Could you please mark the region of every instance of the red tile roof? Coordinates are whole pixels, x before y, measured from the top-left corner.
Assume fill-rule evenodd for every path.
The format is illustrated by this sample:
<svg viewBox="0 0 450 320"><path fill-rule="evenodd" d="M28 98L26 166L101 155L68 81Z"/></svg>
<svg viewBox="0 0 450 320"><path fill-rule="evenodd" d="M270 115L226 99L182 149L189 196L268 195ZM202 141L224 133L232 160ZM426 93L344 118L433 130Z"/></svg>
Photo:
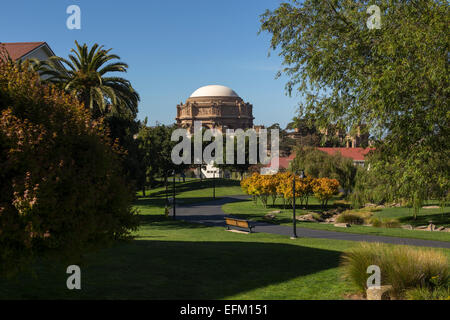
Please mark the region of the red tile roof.
<svg viewBox="0 0 450 320"><path fill-rule="evenodd" d="M317 149L326 153L330 155L333 155L340 152L343 157L352 159L354 161L364 161L367 154L375 148L323 148L319 147ZM295 157L295 153L293 153L287 157L279 157L279 168L288 169L290 163ZM271 167L271 164L268 164L267 167Z"/></svg>
<svg viewBox="0 0 450 320"><path fill-rule="evenodd" d="M374 148L319 148L321 147L317 148L317 149L327 153L327 154L332 155L333 155L339 152L343 157L353 159L351 160L358 161L363 161L365 160L365 156L372 150L374 150Z"/></svg>
<svg viewBox="0 0 450 320"><path fill-rule="evenodd" d="M0 46L3 46L6 50L10 56L12 60L17 60L32 51L44 44L46 43L44 42L19 42L15 43L0 43Z"/></svg>

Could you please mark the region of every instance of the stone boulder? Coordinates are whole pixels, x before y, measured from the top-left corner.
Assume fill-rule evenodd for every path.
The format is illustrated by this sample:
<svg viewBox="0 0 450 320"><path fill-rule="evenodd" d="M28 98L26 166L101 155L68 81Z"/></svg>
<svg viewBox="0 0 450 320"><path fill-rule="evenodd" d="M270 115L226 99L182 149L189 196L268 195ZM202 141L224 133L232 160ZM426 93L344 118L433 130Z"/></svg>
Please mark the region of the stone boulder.
<svg viewBox="0 0 450 320"><path fill-rule="evenodd" d="M324 220L326 221L324 222L329 223L334 223L336 222L337 216L333 216Z"/></svg>
<svg viewBox="0 0 450 320"><path fill-rule="evenodd" d="M264 219L269 220L270 220L270 221L275 219L275 215L270 213L269 213L265 215L264 214Z"/></svg>
<svg viewBox="0 0 450 320"><path fill-rule="evenodd" d="M401 227L402 229L413 230L414 228L413 229L412 225L402 225Z"/></svg>
<svg viewBox="0 0 450 320"><path fill-rule="evenodd" d="M366 290L367 300L390 300L390 293L393 289L391 285L382 285L384 286L374 287L370 287Z"/></svg>
<svg viewBox="0 0 450 320"><path fill-rule="evenodd" d="M369 207L369 208L373 207L377 207L377 204L369 203L367 203L363 206L365 207Z"/></svg>
<svg viewBox="0 0 450 320"><path fill-rule="evenodd" d="M319 218L311 213L303 215L300 216L296 216L296 218L298 221L315 222L323 222L323 219Z"/></svg>
<svg viewBox="0 0 450 320"><path fill-rule="evenodd" d="M335 223L334 226L337 227L342 227L346 228L351 227L351 225L347 223Z"/></svg>

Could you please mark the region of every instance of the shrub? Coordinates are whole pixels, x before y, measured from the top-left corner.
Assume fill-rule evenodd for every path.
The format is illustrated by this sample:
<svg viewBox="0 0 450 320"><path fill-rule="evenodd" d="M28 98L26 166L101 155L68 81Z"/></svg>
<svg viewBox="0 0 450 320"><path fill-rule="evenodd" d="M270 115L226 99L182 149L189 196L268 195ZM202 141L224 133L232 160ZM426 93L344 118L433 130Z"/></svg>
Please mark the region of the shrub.
<svg viewBox="0 0 450 320"><path fill-rule="evenodd" d="M360 225L364 224L365 220L360 214L353 212L344 212L337 216L336 222L341 223L346 223Z"/></svg>
<svg viewBox="0 0 450 320"><path fill-rule="evenodd" d="M373 227L377 227L382 228L380 227L389 228L396 228L400 227L401 223L396 219L392 218L382 218L374 217L370 219L370 223L371 223Z"/></svg>
<svg viewBox="0 0 450 320"><path fill-rule="evenodd" d="M447 286L450 278L449 271L449 265L447 257L441 252L430 249L421 249L405 246L394 246L378 243L361 243L360 245L343 254L341 262L344 272L344 276L350 279L363 293L367 289L366 284L368 276L367 272L367 267L371 265L376 265L380 267L381 273L381 285L392 285L393 289L393 294L397 297L404 297L406 290L417 288L436 288Z"/></svg>
<svg viewBox="0 0 450 320"><path fill-rule="evenodd" d="M450 300L450 288L448 285L447 288L443 287L433 289L425 287L422 287L410 289L405 292L405 295L406 299L411 300Z"/></svg>
<svg viewBox="0 0 450 320"><path fill-rule="evenodd" d="M41 84L38 75L9 63L2 63L0 58L0 180L0 271L13 272L31 257L51 253L59 257L77 258L87 250L116 239L126 239L137 225L137 220L131 207L134 196L133 188L124 179L120 161L124 155L117 145L111 141L102 120L93 121L89 114L73 95L66 94L55 87Z"/></svg>

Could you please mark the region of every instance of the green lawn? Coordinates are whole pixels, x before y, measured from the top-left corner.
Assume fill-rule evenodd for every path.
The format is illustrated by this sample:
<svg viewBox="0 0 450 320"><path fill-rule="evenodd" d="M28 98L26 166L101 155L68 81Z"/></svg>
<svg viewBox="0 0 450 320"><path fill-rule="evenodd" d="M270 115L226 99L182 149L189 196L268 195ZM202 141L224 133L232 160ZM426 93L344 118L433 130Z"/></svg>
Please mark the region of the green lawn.
<svg viewBox="0 0 450 320"><path fill-rule="evenodd" d="M412 230L407 230L399 228L379 228L364 226L358 226L354 225L349 228L345 228L335 227L331 224L326 224L310 222L297 222L297 226L315 229L354 233L377 235L433 240L446 241L450 241L450 233L444 232L432 232ZM275 210L279 210L282 212L275 214L276 218L273 223L284 225L292 225L292 208L284 209L281 203L281 199L277 199L274 207L270 205L265 209L259 201L256 205L251 199L225 204L222 208L224 212L246 219L257 221L266 221L264 215ZM432 220L434 224L439 225L450 226L450 207L446 207L442 216L440 209L422 209L416 221L412 220L412 213L406 208L386 208L374 213L374 216L394 218L398 218L402 224L423 225L427 225L428 221ZM316 199L312 198L307 210L302 209L303 207L298 203L297 215L303 214L312 211L321 209ZM330 207L334 207L332 202Z"/></svg>
<svg viewBox="0 0 450 320"><path fill-rule="evenodd" d="M228 232L219 227L206 227L201 225L175 221L160 215L142 215L142 225L133 241L122 243L87 256L84 262L80 264L82 275L82 290L69 291L65 286L67 276L65 272L66 266L50 263L37 264L33 269L35 277L28 274L22 274L11 280L0 280L0 299L344 299L345 295L355 291L353 284L343 280L339 264L340 254L357 243L344 241L302 238L291 240L283 236L259 233L255 234L240 234ZM450 250L441 249L450 259Z"/></svg>
<svg viewBox="0 0 450 320"><path fill-rule="evenodd" d="M82 290L70 291L65 288L66 277L65 266L46 263L38 264L34 269L37 279L25 273L12 280L0 280L0 299L262 299L343 299L345 293L353 291L353 286L341 280L338 265L341 252L355 244L348 242L305 239L291 240L281 236L265 234L239 234L227 232L224 228L210 227L173 221L162 216L148 215L143 217L142 226L138 232L136 240L127 243L123 243L88 256L81 266L82 274Z"/></svg>
<svg viewBox="0 0 450 320"><path fill-rule="evenodd" d="M141 211L141 226L135 234L135 240L120 243L88 255L81 261L72 262L81 266L81 290L67 290L66 285L66 265L45 261L35 263L32 268L33 273L25 272L12 279L0 279L0 299L345 299L346 295L355 292L355 287L349 282L343 280L339 263L342 252L356 245L356 242L334 240L302 238L291 240L285 236L261 233L249 234L230 233L219 227L211 227L172 220L161 214L164 202L164 190L160 188L151 191L150 196L139 198L136 204ZM179 185L177 197L188 203L210 199L210 189L206 182L192 181ZM241 193L237 182L223 181L218 183L217 196L224 196L234 192ZM435 249L443 252L450 258L450 249Z"/></svg>

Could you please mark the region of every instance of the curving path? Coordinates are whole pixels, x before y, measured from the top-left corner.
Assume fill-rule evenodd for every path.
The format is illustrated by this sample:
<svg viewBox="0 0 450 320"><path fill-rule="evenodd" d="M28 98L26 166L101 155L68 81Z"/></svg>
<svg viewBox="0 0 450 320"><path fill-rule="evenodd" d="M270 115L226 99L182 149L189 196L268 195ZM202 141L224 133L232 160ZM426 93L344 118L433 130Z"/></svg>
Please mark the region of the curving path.
<svg viewBox="0 0 450 320"><path fill-rule="evenodd" d="M450 242L404 238L385 236L381 236L358 234L343 232L339 232L323 230L316 230L307 228L297 227L297 234L299 237L318 238L354 241L379 242L394 244L410 245L417 246L445 248L450 248ZM177 206L176 211L176 218L189 222L200 223L213 226L220 226L225 227L224 219L225 215L221 208L224 204L235 201L246 199L248 196L228 196L217 200L208 202ZM255 225L254 232L260 232L276 234L288 236L292 236L292 227L272 224L261 222L252 222Z"/></svg>

